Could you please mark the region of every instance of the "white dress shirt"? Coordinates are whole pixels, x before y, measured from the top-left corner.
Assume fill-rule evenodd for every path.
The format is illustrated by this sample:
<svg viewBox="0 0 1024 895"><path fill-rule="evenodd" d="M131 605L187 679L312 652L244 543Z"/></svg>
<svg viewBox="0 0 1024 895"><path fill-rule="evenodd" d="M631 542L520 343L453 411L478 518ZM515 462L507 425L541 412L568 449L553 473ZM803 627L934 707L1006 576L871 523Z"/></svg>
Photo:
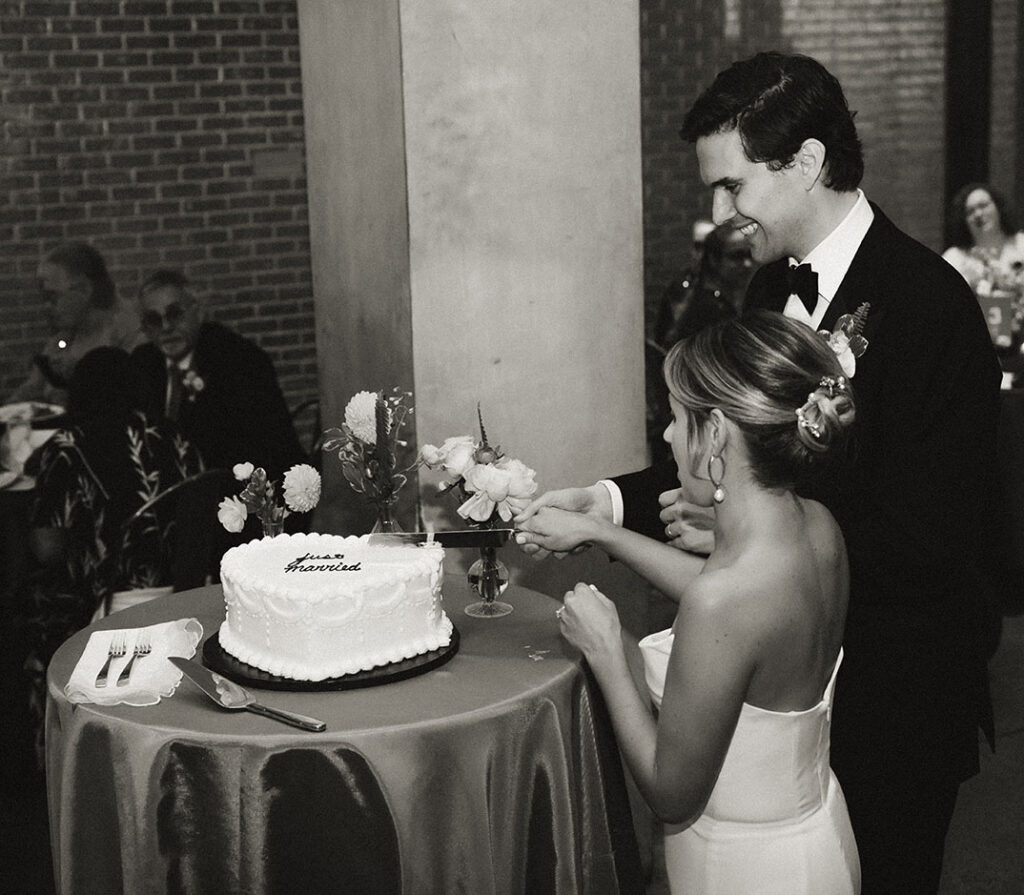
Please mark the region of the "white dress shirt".
<svg viewBox="0 0 1024 895"><path fill-rule="evenodd" d="M818 276L818 300L813 313L809 316L805 307L798 297L790 296L783 310L785 316L798 320L817 329L846 274L874 218L874 213L863 192L857 189L858 197L854 205L836 228L827 236L803 259L790 258L790 264L810 264Z"/></svg>

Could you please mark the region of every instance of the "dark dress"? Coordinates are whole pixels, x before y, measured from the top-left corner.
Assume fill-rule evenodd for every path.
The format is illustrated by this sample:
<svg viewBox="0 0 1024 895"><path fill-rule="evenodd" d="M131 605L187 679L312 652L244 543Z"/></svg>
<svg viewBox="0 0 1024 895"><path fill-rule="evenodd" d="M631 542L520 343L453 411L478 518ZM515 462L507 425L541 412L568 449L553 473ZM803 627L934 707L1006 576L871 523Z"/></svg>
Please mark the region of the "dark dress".
<svg viewBox="0 0 1024 895"><path fill-rule="evenodd" d="M35 500L31 515L31 528L58 529L65 537L64 561L59 567L39 571L26 582L27 634L32 650L26 667L32 682L32 706L40 715L45 704L45 670L54 651L68 637L88 624L95 610L116 591L171 585L176 506L172 500L160 500L136 518L132 517L147 501L202 470L197 451L171 425L150 423L140 411L116 418L97 418L71 428L59 430L37 453Z"/></svg>

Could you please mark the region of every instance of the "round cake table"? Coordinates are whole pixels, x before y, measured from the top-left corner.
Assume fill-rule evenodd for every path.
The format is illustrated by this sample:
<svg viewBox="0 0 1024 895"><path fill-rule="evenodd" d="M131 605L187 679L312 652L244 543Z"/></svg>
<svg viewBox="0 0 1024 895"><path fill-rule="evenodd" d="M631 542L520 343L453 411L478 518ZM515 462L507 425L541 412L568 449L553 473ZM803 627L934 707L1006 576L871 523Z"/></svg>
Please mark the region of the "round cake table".
<svg viewBox="0 0 1024 895"><path fill-rule="evenodd" d="M415 677L360 689L316 693L252 689L259 701L326 721L324 733L307 733L247 712L223 711L186 681L155 706L71 704L62 692L93 630L141 626L194 616L210 638L224 619L220 586L178 593L114 614L73 636L58 650L49 667L46 733L46 772L57 891L68 895L174 893L229 895L345 893L431 895L446 893L642 893L643 883L621 764L603 704L578 654L559 637L552 598L512 585L504 595L516 610L502 619L474 619L461 611L473 596L464 581L451 576L445 580L444 605L461 634L458 652L445 664Z"/></svg>

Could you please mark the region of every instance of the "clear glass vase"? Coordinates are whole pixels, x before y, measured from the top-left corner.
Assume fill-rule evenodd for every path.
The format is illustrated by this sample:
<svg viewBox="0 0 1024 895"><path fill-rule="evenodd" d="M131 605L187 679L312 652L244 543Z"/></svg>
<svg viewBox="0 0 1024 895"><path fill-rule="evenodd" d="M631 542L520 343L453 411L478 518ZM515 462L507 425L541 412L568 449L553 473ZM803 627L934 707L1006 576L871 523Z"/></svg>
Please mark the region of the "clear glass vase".
<svg viewBox="0 0 1024 895"><path fill-rule="evenodd" d="M509 582L509 573L507 567L497 557L496 547L481 547L480 556L469 568L467 576L470 587L480 595L481 599L468 605L464 611L469 616L483 618L501 617L512 612L513 606L497 599L507 587Z"/></svg>
<svg viewBox="0 0 1024 895"><path fill-rule="evenodd" d="M283 533L284 527L284 518L278 519L261 519L262 527L263 537L274 537Z"/></svg>
<svg viewBox="0 0 1024 895"><path fill-rule="evenodd" d="M371 530L371 534L390 532L394 533L403 531L394 514L394 500L390 501L384 501L375 503L377 514L377 518Z"/></svg>

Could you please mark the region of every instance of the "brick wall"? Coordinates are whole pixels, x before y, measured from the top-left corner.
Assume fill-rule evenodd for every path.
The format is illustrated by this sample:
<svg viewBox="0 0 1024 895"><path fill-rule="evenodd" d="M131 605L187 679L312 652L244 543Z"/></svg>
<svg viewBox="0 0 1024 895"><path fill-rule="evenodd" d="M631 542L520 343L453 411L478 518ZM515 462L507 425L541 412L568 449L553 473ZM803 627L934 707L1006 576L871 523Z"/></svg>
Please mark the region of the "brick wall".
<svg viewBox="0 0 1024 895"><path fill-rule="evenodd" d="M105 253L124 299L130 299L141 276L158 265L181 267L201 286L213 316L255 339L272 354L291 404L316 391L316 361L305 191L301 94L295 2L224 0L101 2L0 2L0 104L6 153L0 161L6 202L0 213L0 396L18 382L45 332L34 287L34 268L45 250L66 239L87 239ZM645 273L648 306L654 307L664 285L688 261L691 222L710 213L708 194L699 182L692 148L677 137L684 111L722 66L761 49L776 48L811 53L843 81L865 145L867 168L864 187L898 224L935 249L942 246L945 0L641 0ZM993 179L1012 191L1016 86L1020 68L1015 0L994 0Z"/></svg>
<svg viewBox="0 0 1024 895"><path fill-rule="evenodd" d="M0 102L6 151L1 164L5 202L0 213L0 396L20 381L46 331L35 286L35 266L46 251L65 240L87 240L105 255L123 300L131 301L142 277L157 267L181 268L197 285L212 316L253 339L271 354L290 405L316 392L316 362L304 164L302 104L295 2L221 0L148 2L0 2Z"/></svg>
<svg viewBox="0 0 1024 895"><path fill-rule="evenodd" d="M943 135L945 0L761 0L641 0L643 119L645 194L645 273L648 308L654 309L665 283L687 262L692 221L709 215L709 196L699 181L692 145L682 143L677 133L686 109L720 69L733 60L767 49L802 52L817 58L842 81L865 147L866 171L863 188L899 226L932 247L941 250L943 211Z"/></svg>
<svg viewBox="0 0 1024 895"><path fill-rule="evenodd" d="M1024 173L1016 170L1018 154L1018 117L1022 102L1020 80L1024 73L1024 49L1018 45L1018 36L1021 32L1021 18L1024 13L1018 0L993 0L993 44L990 179L1008 198L1015 199L1016 208L1023 211L1024 192L1017 195Z"/></svg>

